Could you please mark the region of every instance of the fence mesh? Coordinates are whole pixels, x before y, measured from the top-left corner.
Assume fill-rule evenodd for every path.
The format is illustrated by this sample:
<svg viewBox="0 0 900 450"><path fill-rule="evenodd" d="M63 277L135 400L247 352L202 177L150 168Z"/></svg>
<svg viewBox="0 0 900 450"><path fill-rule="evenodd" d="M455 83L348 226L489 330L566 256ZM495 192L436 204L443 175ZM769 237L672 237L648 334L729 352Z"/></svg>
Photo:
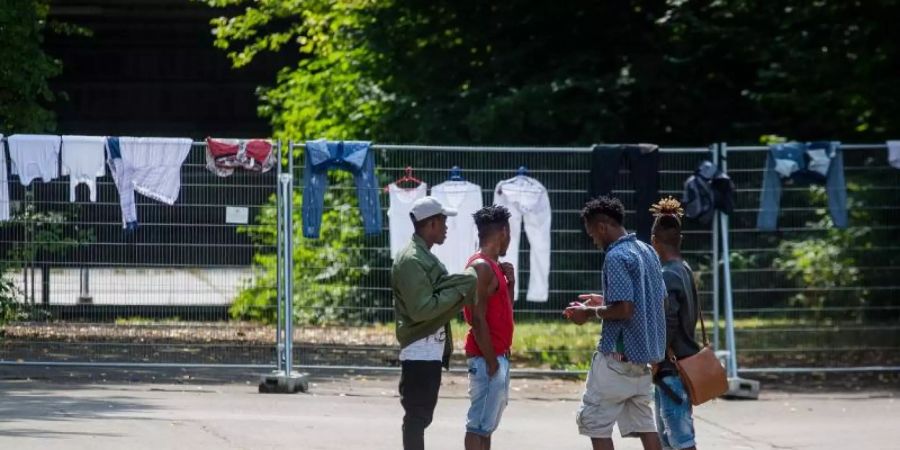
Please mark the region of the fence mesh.
<svg viewBox="0 0 900 450"><path fill-rule="evenodd" d="M583 230L579 214L588 196L592 158L588 150L500 151L491 148L447 149L407 148L393 146L376 151L379 185L384 186L403 176L407 167L412 168L415 176L432 187L447 180L452 166L459 166L464 179L481 187L483 205L492 205L496 183L516 176L519 167L526 166L529 175L547 187L552 212L551 251L548 302L525 301L530 272L530 236L523 232L519 258L518 288L520 296L513 306L516 325L513 362L520 367L566 370L586 367L597 341L599 326L589 325L579 328L565 321L560 313L578 294L599 291L602 255ZM362 236L360 218L355 208L348 208L346 202L355 202L356 188L348 174L332 174L325 216L332 214L333 230L356 230L355 238L337 249L331 239L301 239L301 246L313 250L295 262L295 307L299 319L296 346L300 364L389 367L398 365L398 348L394 334L390 276L389 221L384 222L383 232L376 236ZM702 160L711 158L708 148L661 150L660 194L681 197L683 183ZM690 224L685 231L685 254L701 278L701 297L706 311L712 312L711 251L711 228ZM626 225L634 222L634 181L628 169L622 168L612 193L621 198L627 207ZM466 326L460 319L454 323L455 350L460 358ZM303 192L302 151L297 151L294 175L299 198ZM338 292L334 297L320 286L332 282ZM381 205L385 213L389 205L389 197L381 192ZM336 269L336 264L347 264L347 270ZM321 233L329 234L327 222ZM340 291L339 286L346 286L350 291ZM463 268L448 268L452 273Z"/></svg>
<svg viewBox="0 0 900 450"><path fill-rule="evenodd" d="M206 170L202 144L197 143L182 170L182 189L177 204L170 206L138 196L139 231L129 234L122 229L118 192L108 175L98 179L98 202L86 202L86 187L78 188L79 203L68 201L68 178L23 187L11 176L12 221L0 222L2 280L3 362L40 362L275 365L276 278L276 170L263 174L240 172L222 179ZM730 221L731 261L738 362L743 370L790 368L839 368L900 365L900 305L896 301L899 260L892 237L900 226L895 212L900 205L900 172L887 165L884 146L847 146L844 156L852 227L838 231L831 226L822 187L785 186L777 232L761 232L756 226L766 149L734 147L728 154L728 171L737 186L737 208ZM601 328L596 324L575 327L562 319L560 311L579 294L599 290L602 256L583 231L578 214L588 196L592 158L586 149L519 151L485 148L462 149L380 146L374 151L379 187L404 176L406 166L431 187L448 179L450 167L459 166L465 179L481 187L483 204L492 204L495 184L516 175L521 165L547 188L552 212L549 301L527 302L531 236L523 232L519 258L513 363L519 368L575 370L586 368ZM398 363L390 285L388 195L379 189L384 225L381 234L365 237L356 203L356 188L348 172L330 171L321 240L304 239L300 231L304 173L302 145L283 161L294 176L293 200L294 363L306 366L395 367ZM708 320L713 314L712 228L688 221L684 234L684 256L699 274L701 301ZM660 194L680 197L685 180L710 153L705 148L663 149L660 156ZM635 213L633 175L623 166L612 192L626 202L628 227ZM458 359L466 326L458 319L453 326ZM240 221L245 207L248 224L228 223L226 215Z"/></svg>
<svg viewBox="0 0 900 450"><path fill-rule="evenodd" d="M737 351L741 368L756 370L805 367L836 368L875 366L898 366L900 362L900 304L896 300L899 288L900 262L893 242L900 225L896 212L900 204L900 171L888 165L885 146L847 146L843 152L845 176L847 181L850 227L845 230L835 230L829 216L824 188L816 186L784 186L777 232L763 232L756 228L766 153L765 148L738 148L728 153L729 174L738 186L737 209L730 222L731 254Z"/></svg>
<svg viewBox="0 0 900 450"><path fill-rule="evenodd" d="M275 170L264 174L240 172L222 179L205 169L204 144L195 143L182 169L179 201L170 206L136 194L139 228L133 232L124 231L116 186L108 174L97 179L97 202L89 202L86 185L77 188L78 202L70 202L68 177L23 187L16 176L10 177L11 221L0 222L0 265L3 269L3 314L10 322L4 329L2 360L10 361L139 363L223 363L268 364L274 360L274 330L244 323L228 322L230 305L245 287L270 283L251 268L256 255L274 254L274 241L252 240L248 232L259 226L259 218L274 214ZM247 214L247 225L225 222L228 207ZM269 286L274 299L275 280Z"/></svg>

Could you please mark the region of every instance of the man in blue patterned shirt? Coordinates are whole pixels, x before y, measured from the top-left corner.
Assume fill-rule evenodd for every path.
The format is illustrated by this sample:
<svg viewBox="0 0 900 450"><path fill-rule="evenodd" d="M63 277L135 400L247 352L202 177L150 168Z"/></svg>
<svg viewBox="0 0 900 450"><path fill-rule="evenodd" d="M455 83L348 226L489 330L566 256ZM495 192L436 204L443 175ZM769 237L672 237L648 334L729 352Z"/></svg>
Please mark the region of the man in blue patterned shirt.
<svg viewBox="0 0 900 450"><path fill-rule="evenodd" d="M660 441L657 434L654 414L651 407L652 391L651 365L663 360L665 351L666 329L664 302L666 291L658 256L650 246L636 239L635 234L628 234L623 225L625 208L617 198L603 196L587 202L581 214L584 226L596 245L606 252L602 273L603 294L585 294L578 297L585 303L573 303L563 314L577 326L592 320L604 321L597 352L593 358L577 420L580 433L591 438L593 450L613 449L612 431L617 422L623 437L640 437L644 449L660 449Z"/></svg>

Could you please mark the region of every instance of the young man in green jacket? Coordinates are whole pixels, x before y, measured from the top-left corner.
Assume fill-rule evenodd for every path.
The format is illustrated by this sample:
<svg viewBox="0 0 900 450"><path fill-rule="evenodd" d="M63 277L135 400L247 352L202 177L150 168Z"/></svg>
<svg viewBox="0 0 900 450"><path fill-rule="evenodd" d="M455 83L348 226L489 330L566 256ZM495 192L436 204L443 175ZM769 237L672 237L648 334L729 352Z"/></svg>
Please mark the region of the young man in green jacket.
<svg viewBox="0 0 900 450"><path fill-rule="evenodd" d="M446 217L456 215L457 211L445 207L434 197L425 197L414 202L410 215L415 231L410 243L397 255L392 266L391 277L396 320L396 334L401 346L400 358L402 371L399 386L401 402L405 412L403 420L403 444L405 450L424 450L424 431L431 423L439 392L442 366L449 367L449 358L452 351L452 339L449 322L459 313L463 306L474 304L477 276L471 267L461 274L449 275L445 267L430 250L434 244L440 245L445 241L447 233Z"/></svg>

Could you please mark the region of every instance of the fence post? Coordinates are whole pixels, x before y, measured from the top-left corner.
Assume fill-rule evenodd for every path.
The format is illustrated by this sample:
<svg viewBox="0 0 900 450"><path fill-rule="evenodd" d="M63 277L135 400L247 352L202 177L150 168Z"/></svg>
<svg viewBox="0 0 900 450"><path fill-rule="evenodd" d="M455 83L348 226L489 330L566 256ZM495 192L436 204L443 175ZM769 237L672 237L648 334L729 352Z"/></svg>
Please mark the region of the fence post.
<svg viewBox="0 0 900 450"><path fill-rule="evenodd" d="M89 268L83 265L80 269L80 285L78 301L79 304L91 304L93 299L90 293L90 285Z"/></svg>
<svg viewBox="0 0 900 450"><path fill-rule="evenodd" d="M727 370L729 389L725 397L757 399L759 394L759 382L752 380L746 380L738 377L737 368L737 358L734 325L732 282L730 263L730 239L729 216L720 211L716 212L720 223L722 238L722 250L726 331L726 338L728 347ZM727 173L728 162L727 143L720 143L721 167L722 171Z"/></svg>
<svg viewBox="0 0 900 450"><path fill-rule="evenodd" d="M292 202L293 194L293 141L288 141L289 160L288 167L289 173L278 173L278 183L280 206L277 212L280 216L279 239L281 277L282 283L279 297L285 299L279 304L279 308L283 305L284 309L281 313L281 319L279 325L284 327L283 349L279 355L279 361L284 356L283 367L272 374L262 375L259 387L259 393L287 393L306 392L308 388L307 376L293 371L293 328L292 324L293 270L293 226L292 222L293 206Z"/></svg>
<svg viewBox="0 0 900 450"><path fill-rule="evenodd" d="M720 307L720 273L719 242L719 227L718 220L713 220L712 227L712 256L711 267L712 273L713 309L713 336L714 350L721 351L719 325ZM719 152L719 146L716 144L710 144L710 151L712 155L713 162L718 168L720 163Z"/></svg>
<svg viewBox="0 0 900 450"><path fill-rule="evenodd" d="M293 182L294 170L294 144L292 140L288 144L289 149L288 174L280 174L282 197L284 199L283 236L284 245L283 250L284 258L283 263L284 271L283 275L284 281L284 308L283 317L285 334L284 338L285 354L285 372L291 374L293 367L293 268L293 229L292 212L293 204L292 200L294 186Z"/></svg>
<svg viewBox="0 0 900 450"><path fill-rule="evenodd" d="M284 262L283 245L284 233L282 221L283 217L283 208L285 208L285 202L282 196L280 185L280 176L282 172L282 145L281 140L277 140L278 164L275 180L276 200L276 287L277 291L276 296L276 371L284 371L284 358L282 308L284 300L284 290L282 272Z"/></svg>

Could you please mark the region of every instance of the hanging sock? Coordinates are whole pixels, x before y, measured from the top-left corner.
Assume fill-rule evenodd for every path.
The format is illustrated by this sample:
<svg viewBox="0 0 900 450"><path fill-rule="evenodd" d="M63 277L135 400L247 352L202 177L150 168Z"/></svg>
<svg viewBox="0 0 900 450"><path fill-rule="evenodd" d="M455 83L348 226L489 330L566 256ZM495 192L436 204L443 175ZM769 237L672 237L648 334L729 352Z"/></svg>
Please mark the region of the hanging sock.
<svg viewBox="0 0 900 450"><path fill-rule="evenodd" d="M29 186L33 180L39 178L46 183L59 177L59 157L61 140L59 136L49 135L33 135L17 134L9 137L7 141L11 163L11 174L18 175L22 186Z"/></svg>
<svg viewBox="0 0 900 450"><path fill-rule="evenodd" d="M0 221L8 221L10 218L10 207L8 187L8 173L6 159L7 156L5 143L3 141L3 135L0 133Z"/></svg>
<svg viewBox="0 0 900 450"><path fill-rule="evenodd" d="M87 185L89 190L89 198L92 203L97 201L96 178L105 175L105 150L106 138L94 136L81 136L63 135L62 140L61 160L62 164L62 175L70 176L70 201L75 203L77 186L82 183Z"/></svg>
<svg viewBox="0 0 900 450"><path fill-rule="evenodd" d="M507 207L511 214L510 221L510 243L506 255L500 261L509 262L514 266L516 272L515 279L519 281L519 251L523 222L530 246L529 278L526 300L537 302L547 302L549 295L549 285L551 246L551 231L552 213L546 188L536 179L524 175L520 175L497 183L494 192L494 204ZM518 288L515 293L515 299L518 299Z"/></svg>
<svg viewBox="0 0 900 450"><path fill-rule="evenodd" d="M112 137L107 140L110 168L120 194L120 202L123 214L123 228L130 230L137 228L137 215L134 195L134 191L169 205L174 204L179 195L181 184L181 168L190 151L192 140L187 138L158 138Z"/></svg>

